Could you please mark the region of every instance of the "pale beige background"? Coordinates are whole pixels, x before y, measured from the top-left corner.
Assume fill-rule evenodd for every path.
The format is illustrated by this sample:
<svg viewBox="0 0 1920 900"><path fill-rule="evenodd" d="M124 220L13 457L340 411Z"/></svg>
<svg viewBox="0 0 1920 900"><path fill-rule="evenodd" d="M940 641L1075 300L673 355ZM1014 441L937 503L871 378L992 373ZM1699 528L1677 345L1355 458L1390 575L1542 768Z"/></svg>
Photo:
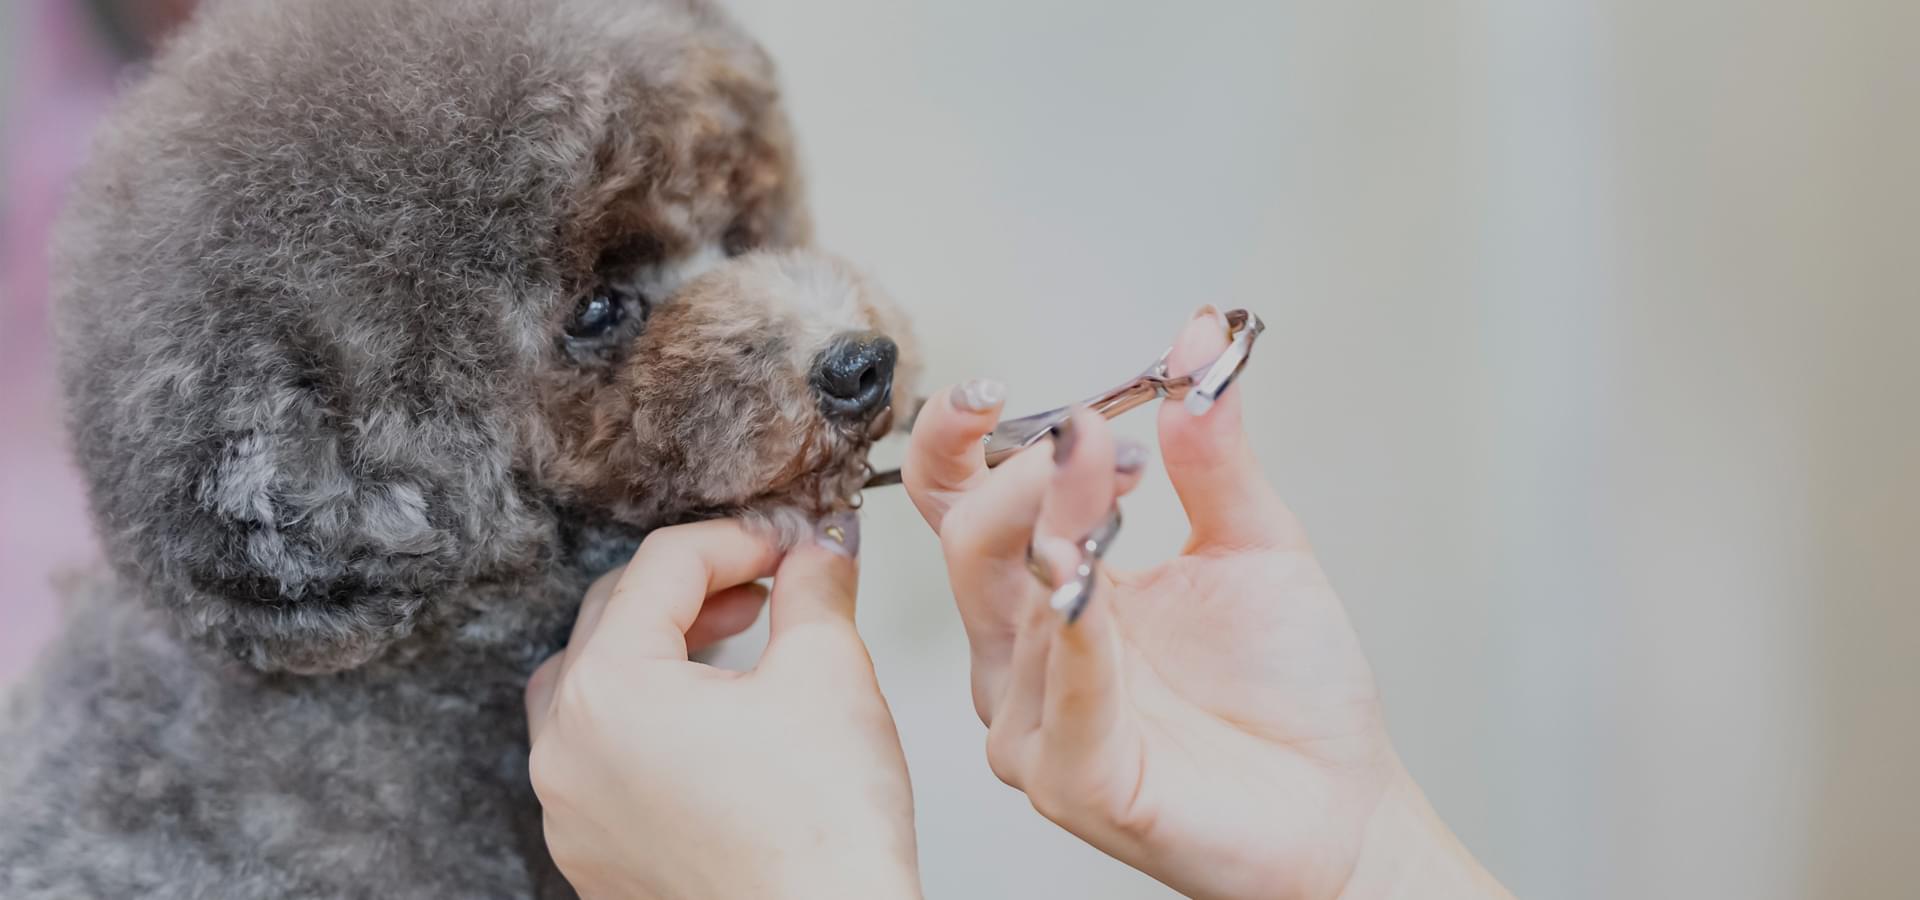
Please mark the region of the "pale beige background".
<svg viewBox="0 0 1920 900"><path fill-rule="evenodd" d="M1920 4L1752 0L1396 2L734 0L781 64L808 157L823 241L868 265L918 315L936 382L988 373L1011 383L1015 410L1050 405L1106 385L1152 357L1198 302L1255 308L1272 325L1246 385L1257 440L1272 476L1309 523L1372 654L1404 756L1467 843L1524 897L1910 897L1920 753L1920 589L1910 546L1920 533ZM914 766L928 893L942 898L1156 897L1165 892L1056 834L988 773L967 698L964 649L931 543L902 497L869 505L862 617ZM1144 561L1177 544L1183 529L1169 491L1155 485L1130 502L1120 558Z"/></svg>

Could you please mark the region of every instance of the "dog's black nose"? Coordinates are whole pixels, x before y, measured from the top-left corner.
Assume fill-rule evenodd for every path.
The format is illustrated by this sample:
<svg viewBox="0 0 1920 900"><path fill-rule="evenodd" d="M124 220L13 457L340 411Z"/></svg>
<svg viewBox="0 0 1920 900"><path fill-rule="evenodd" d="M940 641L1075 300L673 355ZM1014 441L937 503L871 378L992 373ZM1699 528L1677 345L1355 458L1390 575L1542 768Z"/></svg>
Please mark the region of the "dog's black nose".
<svg viewBox="0 0 1920 900"><path fill-rule="evenodd" d="M829 417L844 421L868 421L889 405L894 368L898 351L896 344L885 336L870 332L841 334L817 359L811 381L823 408Z"/></svg>

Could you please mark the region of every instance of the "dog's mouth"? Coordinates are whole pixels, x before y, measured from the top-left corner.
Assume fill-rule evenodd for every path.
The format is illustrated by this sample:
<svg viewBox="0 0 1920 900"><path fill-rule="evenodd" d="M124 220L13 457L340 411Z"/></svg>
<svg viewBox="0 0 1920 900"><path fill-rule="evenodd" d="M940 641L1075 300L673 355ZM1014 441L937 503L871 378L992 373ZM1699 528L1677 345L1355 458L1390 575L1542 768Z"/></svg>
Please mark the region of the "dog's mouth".
<svg viewBox="0 0 1920 900"><path fill-rule="evenodd" d="M790 505L817 516L858 508L861 503L861 487L874 470L868 459L873 446L892 432L901 419L890 403L863 424L852 424L834 427L835 434L827 439L828 449L818 460L809 460L804 453L798 458L792 474L779 478L761 495L748 502L748 506Z"/></svg>
<svg viewBox="0 0 1920 900"><path fill-rule="evenodd" d="M918 408L918 402L912 402L903 415L893 403L862 424L831 427L767 482L765 488L739 503L719 504L691 515L687 518L739 518L772 531L788 547L809 535L814 523L831 514L856 509L862 505L861 490L875 470L868 457L874 445L897 431L904 434Z"/></svg>
<svg viewBox="0 0 1920 900"><path fill-rule="evenodd" d="M825 462L801 468L767 485L765 489L740 502L713 505L688 511L678 518L681 522L721 518L735 518L773 534L784 548L805 540L816 522L834 513L859 508L861 501L859 490L872 470L866 458L871 442L863 441L859 449L836 453Z"/></svg>

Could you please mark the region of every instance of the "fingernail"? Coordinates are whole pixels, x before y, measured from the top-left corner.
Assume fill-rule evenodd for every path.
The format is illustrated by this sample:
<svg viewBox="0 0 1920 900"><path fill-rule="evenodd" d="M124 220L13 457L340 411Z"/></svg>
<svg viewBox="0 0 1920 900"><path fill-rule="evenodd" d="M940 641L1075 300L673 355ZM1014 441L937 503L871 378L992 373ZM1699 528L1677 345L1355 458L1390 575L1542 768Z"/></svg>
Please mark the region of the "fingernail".
<svg viewBox="0 0 1920 900"><path fill-rule="evenodd" d="M857 559L860 542L860 524L857 512L850 510L843 510L829 515L821 519L816 528L816 540L822 547L849 559Z"/></svg>
<svg viewBox="0 0 1920 900"><path fill-rule="evenodd" d="M1135 474L1143 470L1150 458L1150 451L1142 442L1128 438L1122 438L1117 441L1115 453L1115 470L1122 474Z"/></svg>
<svg viewBox="0 0 1920 900"><path fill-rule="evenodd" d="M992 379L973 379L956 386L951 392L950 402L957 409L968 412L985 412L995 408L1006 399L1006 388L1004 384Z"/></svg>
<svg viewBox="0 0 1920 900"><path fill-rule="evenodd" d="M1069 626L1074 623L1085 606L1090 588L1077 580L1059 587L1049 598L1049 605L1052 610L1064 618Z"/></svg>
<svg viewBox="0 0 1920 900"><path fill-rule="evenodd" d="M1054 460L1056 465L1063 464L1070 459L1077 440L1077 436L1070 417L1053 426L1048 430L1053 440Z"/></svg>
<svg viewBox="0 0 1920 900"><path fill-rule="evenodd" d="M1223 333L1229 330L1229 324L1224 313L1212 304L1204 304L1194 314L1192 319L1210 319L1219 326Z"/></svg>

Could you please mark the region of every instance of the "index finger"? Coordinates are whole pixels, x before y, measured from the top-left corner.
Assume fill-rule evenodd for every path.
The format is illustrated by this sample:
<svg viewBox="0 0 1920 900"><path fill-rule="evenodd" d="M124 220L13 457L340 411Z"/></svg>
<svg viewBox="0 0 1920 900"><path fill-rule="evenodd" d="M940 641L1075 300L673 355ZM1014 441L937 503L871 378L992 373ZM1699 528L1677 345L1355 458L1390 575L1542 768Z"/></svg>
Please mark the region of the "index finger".
<svg viewBox="0 0 1920 900"><path fill-rule="evenodd" d="M625 651L647 658L684 662L688 657L686 633L697 618L706 598L717 592L771 575L782 554L771 538L753 533L735 520L715 520L657 530L647 536L617 581L587 642L611 641Z"/></svg>
<svg viewBox="0 0 1920 900"><path fill-rule="evenodd" d="M909 496L926 521L938 532L955 496L971 487L987 471L982 440L994 427L1007 391L999 382L977 378L934 395L925 405L915 421L902 469L902 479Z"/></svg>

